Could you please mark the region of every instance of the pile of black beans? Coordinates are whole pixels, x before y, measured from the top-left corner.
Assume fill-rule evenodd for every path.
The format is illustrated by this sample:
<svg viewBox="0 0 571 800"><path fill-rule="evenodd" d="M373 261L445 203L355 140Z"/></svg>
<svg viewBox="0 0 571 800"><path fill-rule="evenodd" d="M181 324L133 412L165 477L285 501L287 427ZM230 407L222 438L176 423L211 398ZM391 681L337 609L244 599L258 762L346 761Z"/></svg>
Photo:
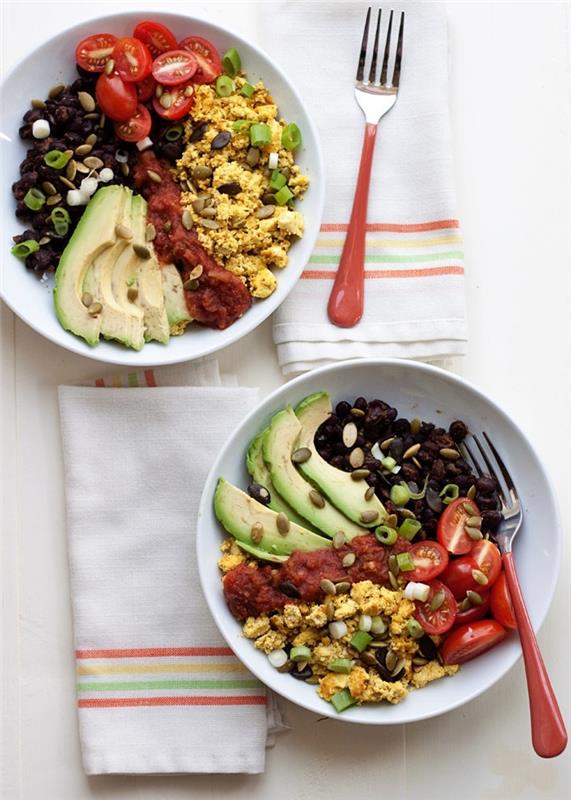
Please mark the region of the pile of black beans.
<svg viewBox="0 0 571 800"><path fill-rule="evenodd" d="M478 478L462 455L451 458L443 457L442 451L455 450L468 433L467 425L459 420L453 421L447 429L417 419L411 420L398 416L397 409L378 399L368 401L363 397L357 397L353 403L343 401L338 403L333 414L321 425L316 434L315 445L321 456L335 467L350 472L355 469L355 458L350 459L352 451L358 447L364 452L362 468L370 471L365 479L385 506L388 512L403 518L403 510L395 506L390 499L391 486L405 481L416 494L423 489L426 481L426 492L422 499L408 501L404 516L411 512L423 524L414 541L435 538L438 520L445 507L439 494L447 484L456 484L462 497L471 490L482 517L482 531L493 536L501 520L496 482L489 474ZM392 457L401 468L395 475L383 468L380 460L370 452L375 443L387 443L381 455ZM351 422L357 426L357 438L350 448L343 443L343 428ZM413 445L421 445L412 456L403 457Z"/></svg>

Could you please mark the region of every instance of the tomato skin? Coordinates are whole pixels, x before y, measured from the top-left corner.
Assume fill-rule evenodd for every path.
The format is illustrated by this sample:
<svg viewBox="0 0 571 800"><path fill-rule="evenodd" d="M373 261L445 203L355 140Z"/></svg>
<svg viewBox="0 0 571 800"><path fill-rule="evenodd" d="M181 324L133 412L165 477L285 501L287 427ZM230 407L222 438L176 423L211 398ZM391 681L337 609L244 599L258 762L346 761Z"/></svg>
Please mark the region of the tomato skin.
<svg viewBox="0 0 571 800"><path fill-rule="evenodd" d="M478 565L472 557L468 555L450 561L446 569L441 576L441 580L450 589L457 600L464 599L468 590L479 591L483 588L473 577L473 570L479 570Z"/></svg>
<svg viewBox="0 0 571 800"><path fill-rule="evenodd" d="M165 26L160 23L149 20L145 20L137 24L133 33L133 37L144 43L150 52L153 59L160 54L169 50L175 49L177 45L176 39L170 30Z"/></svg>
<svg viewBox="0 0 571 800"><path fill-rule="evenodd" d="M475 511L474 516L479 515L479 511L474 501L466 497L459 497L447 506L439 519L437 529L437 539L449 552L455 555L462 555L470 552L474 543L465 531L464 526L465 520L472 515L467 513L463 507L463 503L469 503L474 507Z"/></svg>
<svg viewBox="0 0 571 800"><path fill-rule="evenodd" d="M173 50L161 54L153 61L152 68L152 75L159 84L171 86L188 82L196 72L198 68L198 62L195 56L192 52L184 50Z"/></svg>
<svg viewBox="0 0 571 800"><path fill-rule="evenodd" d="M463 625L453 630L443 643L440 651L444 665L462 664L488 650L503 640L507 634L506 630L497 620L485 619Z"/></svg>
<svg viewBox="0 0 571 800"><path fill-rule="evenodd" d="M482 603L479 605L475 605L463 612L459 607L453 628L455 628L461 625L479 620L485 617L488 613L490 609L490 593L480 591L479 593L482 598Z"/></svg>
<svg viewBox="0 0 571 800"><path fill-rule="evenodd" d="M194 103L195 98L193 93L189 96L184 95L186 90L193 85L189 84L183 85L178 86L168 87L167 91L172 96L172 105L167 109L162 106L159 99L155 95L153 98L153 107L155 112L161 117L165 119L174 121L180 119L186 115Z"/></svg>
<svg viewBox="0 0 571 800"><path fill-rule="evenodd" d="M417 620L422 626L426 633L432 635L443 634L452 628L456 617L458 608L456 601L451 592L445 585L438 580L435 580L430 583L430 589L428 597L425 602L415 601L415 616ZM433 611L429 608L435 594L440 591L444 591L444 601L440 607Z"/></svg>
<svg viewBox="0 0 571 800"><path fill-rule="evenodd" d="M517 624L505 573L501 572L491 591L491 612L495 619L508 629L517 629Z"/></svg>
<svg viewBox="0 0 571 800"><path fill-rule="evenodd" d="M107 60L111 57L117 38L112 34L103 33L89 36L81 40L76 47L75 54L75 59L79 66L85 70L91 72L103 72Z"/></svg>
<svg viewBox="0 0 571 800"><path fill-rule="evenodd" d="M135 112L137 108L137 93L133 83L124 82L117 74L106 75L103 72L97 80L96 89L96 98L99 105L106 115L111 119L115 121L124 121L130 118Z"/></svg>
<svg viewBox="0 0 571 800"><path fill-rule="evenodd" d="M474 560L479 570L485 574L488 579L487 589L491 588L498 578L501 572L502 566L502 561L500 552L498 548L493 542L483 539L474 544L470 553L470 557Z"/></svg>
<svg viewBox="0 0 571 800"><path fill-rule="evenodd" d="M131 142L138 142L145 138L150 132L152 124L151 115L145 106L139 104L134 115L124 122L115 122L114 126L117 136L124 141Z"/></svg>
<svg viewBox="0 0 571 800"><path fill-rule="evenodd" d="M156 81L150 73L146 78L139 82L137 82L135 87L137 92L137 96L140 103L144 103L152 98L154 94L156 86Z"/></svg>
<svg viewBox="0 0 571 800"><path fill-rule="evenodd" d="M204 38L196 36L185 37L178 45L178 49L186 50L194 54L198 63L198 68L193 77L193 82L199 84L204 84L213 82L223 71L221 59L214 45Z"/></svg>
<svg viewBox="0 0 571 800"><path fill-rule="evenodd" d="M432 580L443 573L447 567L449 559L448 554L444 547L436 542L430 541L424 541L414 544L411 548L409 553L415 565L414 571L406 572L406 580L413 581L427 582Z"/></svg>
<svg viewBox="0 0 571 800"><path fill-rule="evenodd" d="M123 37L116 42L113 51L112 57L115 63L115 70L124 81L131 82L139 81L144 79L150 74L152 66L152 58L150 53L146 46L137 39L130 37Z"/></svg>

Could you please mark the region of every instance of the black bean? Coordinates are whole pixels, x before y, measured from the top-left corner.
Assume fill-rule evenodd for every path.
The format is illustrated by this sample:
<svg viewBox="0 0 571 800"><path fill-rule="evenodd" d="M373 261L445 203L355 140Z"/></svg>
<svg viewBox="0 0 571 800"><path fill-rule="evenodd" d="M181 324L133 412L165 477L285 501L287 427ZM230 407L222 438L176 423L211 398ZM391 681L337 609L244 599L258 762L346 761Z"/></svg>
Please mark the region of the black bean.
<svg viewBox="0 0 571 800"><path fill-rule="evenodd" d="M269 492L266 487L256 483L251 483L248 487L247 491L250 496L262 504L267 505L271 502L271 497Z"/></svg>
<svg viewBox="0 0 571 800"><path fill-rule="evenodd" d="M420 472L416 466L416 465L409 461L403 463L400 473L398 473L399 479L405 480L406 482L411 481L419 482Z"/></svg>
<svg viewBox="0 0 571 800"><path fill-rule="evenodd" d="M308 664L301 671L296 663L293 668L289 674L294 678L300 680L306 680L311 677L312 677L313 673L311 668Z"/></svg>
<svg viewBox="0 0 571 800"><path fill-rule="evenodd" d="M498 503L497 499L495 495L489 496L482 496L476 493L476 503L480 511L488 510L492 511L498 509Z"/></svg>
<svg viewBox="0 0 571 800"><path fill-rule="evenodd" d="M434 460L431 467L430 474L432 478L438 481L442 481L445 476L445 462L439 458Z"/></svg>
<svg viewBox="0 0 571 800"><path fill-rule="evenodd" d="M496 510L486 510L482 512L482 529L483 533L495 533L502 520L502 516L500 512Z"/></svg>
<svg viewBox="0 0 571 800"><path fill-rule="evenodd" d="M477 492L480 494L487 495L492 493L496 491L496 482L490 475L484 475L478 479L476 483Z"/></svg>
<svg viewBox="0 0 571 800"><path fill-rule="evenodd" d="M395 434L402 435L408 434L410 431L410 423L407 419L403 418L399 418L394 421L393 426L393 431Z"/></svg>
<svg viewBox="0 0 571 800"><path fill-rule="evenodd" d="M428 635L423 635L425 636L421 637L418 643L419 650L421 655L425 658L432 660L436 658L437 652L437 648L433 641Z"/></svg>
<svg viewBox="0 0 571 800"><path fill-rule="evenodd" d="M353 407L363 411L366 412L368 408L368 404L365 398L363 397L357 397L354 403L353 402Z"/></svg>
<svg viewBox="0 0 571 800"><path fill-rule="evenodd" d="M159 155L174 163L181 157L184 149L184 142L181 140L170 142L166 140L160 140L156 148Z"/></svg>
<svg viewBox="0 0 571 800"><path fill-rule="evenodd" d="M455 442L460 442L464 439L468 432L468 428L464 422L460 420L456 420L451 423L449 427L449 431L450 435Z"/></svg>
<svg viewBox="0 0 571 800"><path fill-rule="evenodd" d="M349 415L351 409L351 405L346 401L342 401L338 403L335 409L337 415L339 419L343 419Z"/></svg>
<svg viewBox="0 0 571 800"><path fill-rule="evenodd" d="M394 458L398 462L400 462L404 453L404 443L401 437L396 437L389 446L389 455Z"/></svg>
<svg viewBox="0 0 571 800"><path fill-rule="evenodd" d="M330 460L330 464L338 469L344 469L346 465L346 460L344 456L340 455L335 455Z"/></svg>

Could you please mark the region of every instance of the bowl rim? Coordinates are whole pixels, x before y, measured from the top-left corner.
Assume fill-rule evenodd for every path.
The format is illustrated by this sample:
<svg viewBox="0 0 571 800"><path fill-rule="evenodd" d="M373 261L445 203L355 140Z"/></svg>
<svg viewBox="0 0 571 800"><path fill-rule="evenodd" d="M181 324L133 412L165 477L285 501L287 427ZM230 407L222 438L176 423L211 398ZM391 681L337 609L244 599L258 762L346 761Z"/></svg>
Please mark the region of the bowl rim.
<svg viewBox="0 0 571 800"><path fill-rule="evenodd" d="M325 171L322 146L316 125L306 104L282 67L262 48L242 36L204 17L154 9L146 9L142 11L130 10L90 17L61 30L16 61L0 81L0 113L4 105L6 91L11 79L25 61L41 48L52 45L58 38L91 24L112 22L116 20L149 18L156 15L167 21L179 22L183 20L204 24L222 35L231 36L238 46L244 45L252 50L278 73L296 103L303 109L315 148L315 160L311 188L315 192L316 218L317 222L313 236L305 232L303 238L309 251L313 250L320 231L325 202ZM237 343L266 321L287 298L296 285L305 267L305 261L301 258L297 275L279 302L264 304L264 310L259 320L254 314L249 317L248 312L226 330L231 330L236 324L242 324L239 334L231 337L223 343L203 346L196 354L174 353L174 348L168 349L168 344L161 350L157 349L158 357L149 356L149 360L134 360L129 356L144 354L145 350L133 351L126 347L105 351L97 347L85 349L86 343L69 331L62 330L65 334L65 341L60 341L55 333L47 332L35 322L33 313L19 307L5 296L4 281L0 277L0 298L15 315L42 337L65 350L92 360L115 365L132 367L138 369L144 366L155 367L188 362L204 357ZM113 344L105 341L100 344Z"/></svg>
<svg viewBox="0 0 571 800"><path fill-rule="evenodd" d="M305 373L282 385L265 397L240 423L225 441L208 473L198 508L196 530L195 553L201 587L210 612L219 631L233 651L234 641L227 632L224 620L220 619L210 589L206 566L200 556L201 542L207 534L205 523L207 507L211 509L213 476L218 474L226 452L240 432L280 395L303 384L305 380L346 370L356 366L379 368L390 366L406 367L421 374L437 376L457 387L468 390L490 406L500 417L508 420L515 432L535 455L536 450L527 435L502 405L465 378L433 365L418 361L396 358L357 358L329 364ZM469 692L466 697L450 702L442 708L398 719L353 718L350 713L340 716L326 702L323 709L319 709L320 714L336 721L375 726L397 725L418 722L448 713L474 700L503 678L521 660L521 647L499 671ZM550 610L560 573L562 546L562 520L558 501L552 481L543 461L538 458L538 464L547 485L549 494L545 501L551 506L556 524L553 561L553 579L547 588L544 610L534 625L535 633L539 632ZM276 671L276 680L270 685L247 662L246 665L266 687L293 703L315 714L317 710L302 698L292 697Z"/></svg>

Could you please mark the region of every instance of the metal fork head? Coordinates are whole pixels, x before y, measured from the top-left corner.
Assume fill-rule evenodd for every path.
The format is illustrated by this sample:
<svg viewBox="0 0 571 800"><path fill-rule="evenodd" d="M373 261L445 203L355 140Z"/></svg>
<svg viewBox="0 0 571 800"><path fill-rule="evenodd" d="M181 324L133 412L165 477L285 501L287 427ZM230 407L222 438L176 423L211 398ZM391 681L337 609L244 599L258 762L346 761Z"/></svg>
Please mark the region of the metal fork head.
<svg viewBox="0 0 571 800"><path fill-rule="evenodd" d="M503 518L496 534L496 538L502 552L509 552L514 538L521 526L523 516L520 501L515 485L507 468L487 433L483 432L484 445L477 435L472 434L471 438L478 452L478 458L466 439L460 448L465 459L480 477L486 474L479 461L481 457L488 474L495 480L501 505L500 512Z"/></svg>
<svg viewBox="0 0 571 800"><path fill-rule="evenodd" d="M367 12L358 63L355 85L355 95L358 103L363 111L368 122L377 123L382 116L395 104L400 80L403 47L404 25L405 11L401 12L398 27L396 51L393 70L390 79L388 73L391 44L394 39L393 32L394 10L390 11L386 32L383 38L382 64L379 76L378 71L379 43L383 18L382 9L378 9L370 64L367 81L365 78L365 69L369 40L369 30L371 18L371 6Z"/></svg>

